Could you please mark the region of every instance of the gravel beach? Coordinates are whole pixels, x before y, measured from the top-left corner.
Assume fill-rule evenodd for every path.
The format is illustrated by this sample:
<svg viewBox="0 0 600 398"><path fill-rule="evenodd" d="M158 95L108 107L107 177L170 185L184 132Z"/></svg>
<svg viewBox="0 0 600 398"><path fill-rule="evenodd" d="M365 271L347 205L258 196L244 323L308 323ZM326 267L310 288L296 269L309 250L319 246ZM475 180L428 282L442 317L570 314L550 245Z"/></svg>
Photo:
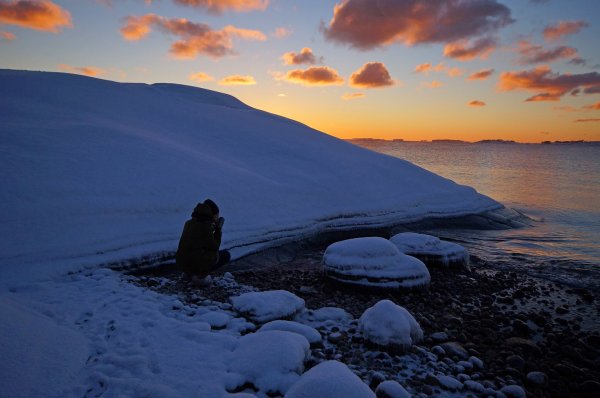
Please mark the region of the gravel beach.
<svg viewBox="0 0 600 398"><path fill-rule="evenodd" d="M345 325L329 325L319 328L325 343L314 349L307 369L324 360L335 359L345 363L373 389L384 380L400 381L414 396L436 396L442 393L452 396L519 396L524 391L528 397L592 397L600 390L600 305L596 292L566 287L519 273L495 270L476 257L471 259L471 270L431 268L431 283L428 289L390 293L386 292L349 290L332 284L323 278L321 264L324 247L301 250L283 247L246 257L213 274L212 280L202 286L190 283L167 262L160 267L133 272L134 282L166 294L177 295L184 303L202 305L228 302L230 297L247 291L285 289L304 299L307 308L338 307L350 313L355 320ZM405 353L391 353L377 347L368 346L356 328L356 321L364 311L382 299L389 299L409 310L418 321L425 334L425 340Z"/></svg>

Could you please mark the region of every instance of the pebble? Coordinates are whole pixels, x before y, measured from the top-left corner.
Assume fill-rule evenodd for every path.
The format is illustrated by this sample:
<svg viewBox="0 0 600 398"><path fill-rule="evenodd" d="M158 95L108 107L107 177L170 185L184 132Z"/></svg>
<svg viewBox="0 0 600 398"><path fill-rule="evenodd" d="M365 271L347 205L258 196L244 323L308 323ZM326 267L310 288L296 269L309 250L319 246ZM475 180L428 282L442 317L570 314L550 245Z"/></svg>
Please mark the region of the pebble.
<svg viewBox="0 0 600 398"><path fill-rule="evenodd" d="M437 377L438 381L442 387L451 391L463 390L463 383L453 377L445 375L441 375Z"/></svg>
<svg viewBox="0 0 600 398"><path fill-rule="evenodd" d="M545 373L537 371L531 371L533 372L529 372L526 376L526 379L529 384L535 387L543 387L547 385L548 381L548 377Z"/></svg>
<svg viewBox="0 0 600 398"><path fill-rule="evenodd" d="M509 385L500 389L501 392L506 395L507 398L526 398L526 394L525 390L521 387L517 385Z"/></svg>
<svg viewBox="0 0 600 398"><path fill-rule="evenodd" d="M471 362L474 366L475 368L480 369L480 370L484 368L484 364L482 360L474 356L472 356L469 358L469 362Z"/></svg>
<svg viewBox="0 0 600 398"><path fill-rule="evenodd" d="M469 355L465 348L460 344L457 342L447 342L442 344L441 345L441 346L445 351L448 355L454 355L460 358L461 359L468 359Z"/></svg>
<svg viewBox="0 0 600 398"><path fill-rule="evenodd" d="M335 333L331 333L328 337L328 341L334 344L338 344L342 339L342 334L338 332L333 332Z"/></svg>
<svg viewBox="0 0 600 398"><path fill-rule="evenodd" d="M402 385L395 381L385 381L378 385L375 391L377 398L411 398L411 395Z"/></svg>
<svg viewBox="0 0 600 398"><path fill-rule="evenodd" d="M437 332L430 335L430 336L434 341L439 342L443 342L448 340L448 334L445 332Z"/></svg>

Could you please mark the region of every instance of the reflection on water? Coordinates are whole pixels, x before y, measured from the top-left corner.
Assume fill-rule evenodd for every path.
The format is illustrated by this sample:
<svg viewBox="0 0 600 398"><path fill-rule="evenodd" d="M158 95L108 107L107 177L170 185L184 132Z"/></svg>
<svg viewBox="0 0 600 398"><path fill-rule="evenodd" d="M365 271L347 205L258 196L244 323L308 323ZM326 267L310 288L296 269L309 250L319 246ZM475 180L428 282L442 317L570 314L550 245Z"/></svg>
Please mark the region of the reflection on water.
<svg viewBox="0 0 600 398"><path fill-rule="evenodd" d="M582 271L600 270L600 145L584 144L561 144L543 145L504 143L469 143L380 141L363 140L354 143L376 151L407 160L424 168L461 184L472 186L478 191L524 213L536 221L531 228L502 231L479 231L475 234L470 231L452 231L451 238L465 241L475 254L496 261L508 254L513 261L521 255L527 255L527 263L554 269L556 273L565 268Z"/></svg>

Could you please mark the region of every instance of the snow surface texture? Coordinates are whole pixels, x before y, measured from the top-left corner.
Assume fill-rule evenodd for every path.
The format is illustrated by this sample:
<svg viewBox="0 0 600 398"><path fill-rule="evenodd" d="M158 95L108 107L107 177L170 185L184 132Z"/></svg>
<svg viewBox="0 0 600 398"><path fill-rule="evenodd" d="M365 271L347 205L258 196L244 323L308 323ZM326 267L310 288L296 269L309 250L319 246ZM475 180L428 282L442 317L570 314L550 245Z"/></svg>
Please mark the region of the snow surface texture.
<svg viewBox="0 0 600 398"><path fill-rule="evenodd" d="M305 301L292 293L284 290L274 290L276 291L253 292L245 293L239 296L231 297L230 300L235 310L257 322L263 323L282 318L291 318L304 309Z"/></svg>
<svg viewBox="0 0 600 398"><path fill-rule="evenodd" d="M196 203L210 197L218 203L226 220L222 244L236 257L322 232L367 226L379 227L431 217L447 217L475 214L503 207L493 200L404 161L368 151L319 132L297 122L250 108L233 97L206 90L171 84L127 84L58 73L0 70L0 169L4 172L0 197L0 364L0 396L21 397L38 396L151 396L156 397L223 396L242 379L252 379L266 389L275 387L276 380L260 380L256 375L231 365L234 355L243 356L241 334L253 331L255 327L225 303L185 306L178 299L142 289L117 272L99 268L99 264L174 252L184 223ZM333 315L345 318L344 310L327 309L297 315L311 322ZM285 372L284 389L294 376L296 361ZM298 343L295 359L302 355L304 343Z"/></svg>
<svg viewBox="0 0 600 398"><path fill-rule="evenodd" d="M413 257L401 253L396 246L386 239L377 237L366 237L346 240L334 243L326 249L323 259L325 276L341 283L352 285L357 285L372 288L390 289L411 288L426 286L430 281L430 275L424 263Z"/></svg>
<svg viewBox="0 0 600 398"><path fill-rule="evenodd" d="M320 333L314 328L297 322L281 320L277 320L266 323L257 331L260 332L274 330L287 331L299 334L305 337L311 345L318 344L322 342L322 337Z"/></svg>
<svg viewBox="0 0 600 398"><path fill-rule="evenodd" d="M365 339L378 346L388 346L393 349L405 351L406 349L410 348L412 344L417 343L423 339L423 333L418 323L408 310L396 304L389 300L381 300L372 307L368 308L359 319L359 329Z"/></svg>
<svg viewBox="0 0 600 398"><path fill-rule="evenodd" d="M467 250L462 246L455 243L444 241L434 236L409 232L405 232L393 236L390 240L401 252L420 259L428 265L449 267L464 266L468 267L469 263L469 255Z"/></svg>
<svg viewBox="0 0 600 398"><path fill-rule="evenodd" d="M285 398L375 398L373 391L365 384L343 363L336 361L325 361L314 367L302 375L298 382L293 385L285 396Z"/></svg>
<svg viewBox="0 0 600 398"><path fill-rule="evenodd" d="M0 269L2 280L20 280L28 274L41 278L73 268L175 250L183 225L197 202L209 197L217 202L226 221L222 245L232 250L233 258L320 232L362 226L383 226L435 216L445 217L479 213L503 206L471 188L454 183L403 160L372 152L322 133L294 121L248 107L231 96L207 90L172 84L128 84L60 73L0 70L0 167L4 176L0 202Z"/></svg>

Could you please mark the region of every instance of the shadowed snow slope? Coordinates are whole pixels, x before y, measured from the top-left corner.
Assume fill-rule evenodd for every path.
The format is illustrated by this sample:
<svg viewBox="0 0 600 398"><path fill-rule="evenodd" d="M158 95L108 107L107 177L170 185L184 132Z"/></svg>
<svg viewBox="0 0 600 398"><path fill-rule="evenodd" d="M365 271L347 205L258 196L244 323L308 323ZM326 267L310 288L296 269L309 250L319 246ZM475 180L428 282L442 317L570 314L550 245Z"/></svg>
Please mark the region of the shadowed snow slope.
<svg viewBox="0 0 600 398"><path fill-rule="evenodd" d="M171 84L126 84L61 73L0 70L0 166L4 176L0 199L0 246L1 276L21 278L17 269L43 277L75 267L176 249L181 228L197 201L210 197L218 203L226 220L223 247L232 248L234 257L309 234L359 225L381 226L433 216L454 216L477 213L502 207L497 202L407 162L363 149L293 121L249 107L231 96L197 88Z"/></svg>

